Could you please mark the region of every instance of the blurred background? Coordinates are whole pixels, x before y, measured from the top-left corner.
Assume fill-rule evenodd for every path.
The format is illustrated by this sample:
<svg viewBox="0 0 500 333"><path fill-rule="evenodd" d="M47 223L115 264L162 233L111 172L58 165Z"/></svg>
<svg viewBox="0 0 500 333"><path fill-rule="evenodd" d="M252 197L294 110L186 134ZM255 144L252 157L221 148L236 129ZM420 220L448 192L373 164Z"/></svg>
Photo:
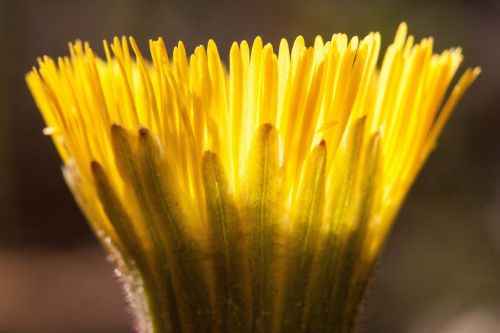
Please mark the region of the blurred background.
<svg viewBox="0 0 500 333"><path fill-rule="evenodd" d="M54 57L67 54L67 42L77 39L88 40L102 56L102 39L110 39L116 35L133 35L146 51L147 39L162 36L171 46L182 38L189 51L211 38L217 41L222 55L226 60L231 40L252 39L259 34L267 41L277 43L281 37L293 38L301 33L310 43L318 33L328 39L334 31L363 36L374 29L383 35L383 50L391 40L400 21L405 20L417 39L431 35L436 38L436 51L455 46L462 46L466 57L462 68L479 65L484 71L463 99L444 132L437 149L420 175L397 220L369 292L369 299L363 311L361 331L373 333L500 333L500 0L473 1L469 0L292 1L288 0L225 1L191 0L102 0L70 1L0 0L0 333L106 333L131 332L129 317L111 266L91 233L64 183L60 170L60 161L49 139L42 135L43 123L24 82L24 75L36 62L36 57L47 54Z"/></svg>

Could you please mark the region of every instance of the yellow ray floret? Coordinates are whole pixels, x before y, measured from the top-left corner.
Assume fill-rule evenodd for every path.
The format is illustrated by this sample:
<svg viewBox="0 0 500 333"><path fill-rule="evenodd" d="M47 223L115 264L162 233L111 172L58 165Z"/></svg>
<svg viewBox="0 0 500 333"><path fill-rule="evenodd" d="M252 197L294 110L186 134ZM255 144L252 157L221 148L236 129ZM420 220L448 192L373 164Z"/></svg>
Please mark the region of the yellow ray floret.
<svg viewBox="0 0 500 333"><path fill-rule="evenodd" d="M137 324L154 332L201 332L217 330L231 332L347 332L352 325L345 311L355 312L367 278L403 198L427 158L457 102L479 74L480 68L467 69L452 90L448 89L463 58L459 47L434 54L432 37L415 44L403 22L379 63L380 35L372 32L362 40L335 33L328 42L317 36L312 47L299 35L290 47L284 38L276 51L258 36L250 46L246 41L232 44L227 65L222 62L214 40L196 48L189 57L181 41L169 56L163 40L150 41L150 60L143 57L133 38L115 38L111 44L104 42L105 59L97 57L87 43L69 44L70 56L55 60L44 56L27 76L28 85L47 124L45 133L51 136L64 162L66 179L91 225L109 250L120 254L120 268L136 273L145 292L143 299L131 302L148 316Z"/></svg>

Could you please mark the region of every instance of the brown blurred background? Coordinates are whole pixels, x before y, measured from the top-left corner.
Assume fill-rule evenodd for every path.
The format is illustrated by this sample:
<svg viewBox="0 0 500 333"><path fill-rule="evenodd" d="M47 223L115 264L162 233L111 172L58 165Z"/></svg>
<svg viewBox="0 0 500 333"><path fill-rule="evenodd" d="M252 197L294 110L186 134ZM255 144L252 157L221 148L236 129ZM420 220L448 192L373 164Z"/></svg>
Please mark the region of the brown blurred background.
<svg viewBox="0 0 500 333"><path fill-rule="evenodd" d="M361 325L366 333L500 333L500 0L446 0L312 1L260 0L255 1L151 0L104 0L70 1L0 0L0 333L105 333L132 332L119 287L113 277L113 271L78 210L62 179L59 160L49 139L42 135L43 124L24 82L24 75L36 62L36 57L46 54L54 57L67 54L67 42L77 39L88 40L101 55L101 41L117 35L134 35L145 51L148 38L163 36L170 46L182 39L189 49L214 37L225 59L231 41L263 36L264 40L276 43L282 37L293 38L300 33L310 42L317 33L327 38L334 32L362 35L376 29L382 33L384 49L392 38L399 22L405 20L418 39L430 35L435 36L437 51L458 45L464 47L465 66L481 65L483 73L459 106L444 132L438 148L421 174L398 218L392 235L377 270Z"/></svg>

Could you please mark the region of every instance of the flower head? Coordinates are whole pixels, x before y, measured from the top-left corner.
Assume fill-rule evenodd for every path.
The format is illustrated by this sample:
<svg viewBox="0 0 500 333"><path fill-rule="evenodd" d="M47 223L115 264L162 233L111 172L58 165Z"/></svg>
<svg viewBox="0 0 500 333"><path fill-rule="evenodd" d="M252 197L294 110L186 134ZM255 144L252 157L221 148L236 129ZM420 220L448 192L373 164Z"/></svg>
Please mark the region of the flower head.
<svg viewBox="0 0 500 333"><path fill-rule="evenodd" d="M328 42L317 36L310 48L299 35L291 48L283 38L277 51L257 37L251 47L246 41L232 44L227 67L221 60L215 43L197 47L189 59L181 41L174 49L170 59L162 39L149 42L151 60L144 59L133 38L115 38L112 44L104 42L105 60L96 56L87 44L70 44L71 55L54 61L45 56L26 78L47 125L45 132L51 136L63 160L66 180L93 229L113 255L129 289L130 302L137 310L139 328L145 332L226 332L349 332L370 272L402 200L432 149L455 105L481 70L468 68L446 98L448 88L462 60L460 48L433 54L433 40L429 37L416 44L402 23L378 68L380 35L372 32L362 40L335 33Z"/></svg>

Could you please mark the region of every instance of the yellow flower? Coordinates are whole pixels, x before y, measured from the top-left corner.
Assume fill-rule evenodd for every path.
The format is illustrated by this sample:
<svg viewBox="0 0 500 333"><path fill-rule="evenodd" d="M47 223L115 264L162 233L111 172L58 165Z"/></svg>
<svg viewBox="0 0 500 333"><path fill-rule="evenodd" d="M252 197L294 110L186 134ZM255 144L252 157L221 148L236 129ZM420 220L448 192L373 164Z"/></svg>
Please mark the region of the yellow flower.
<svg viewBox="0 0 500 333"><path fill-rule="evenodd" d="M372 32L362 40L335 33L327 43L317 36L310 48L299 35L290 49L284 38L276 52L258 36L250 47L246 41L232 44L227 68L221 60L215 43L209 40L207 47L199 46L189 58L181 41L169 59L163 40L150 41L151 62L143 57L133 39L115 38L111 46L104 41L105 59L97 57L86 43L70 44L70 56L53 60L45 56L27 76L28 85L47 124L45 133L51 136L64 164L65 179L95 232L114 260L124 281L140 332L350 332L368 279L401 202L432 149L458 100L480 72L479 68L467 69L446 99L448 88L462 59L460 48L433 54L433 40L429 37L416 44L402 23L378 68L380 35Z"/></svg>

